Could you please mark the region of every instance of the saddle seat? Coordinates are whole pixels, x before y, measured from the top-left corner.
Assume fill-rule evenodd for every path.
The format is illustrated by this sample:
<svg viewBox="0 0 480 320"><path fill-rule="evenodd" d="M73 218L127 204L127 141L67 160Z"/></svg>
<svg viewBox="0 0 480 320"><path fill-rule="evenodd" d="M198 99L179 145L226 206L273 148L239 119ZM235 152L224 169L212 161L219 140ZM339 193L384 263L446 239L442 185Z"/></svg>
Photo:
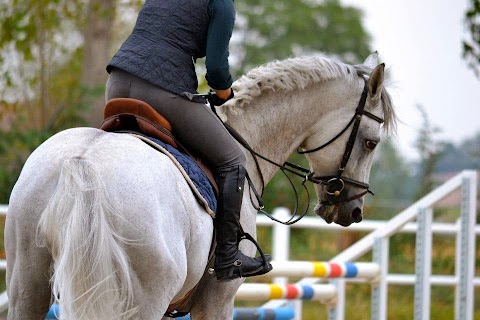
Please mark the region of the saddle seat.
<svg viewBox="0 0 480 320"><path fill-rule="evenodd" d="M155 138L164 142L176 148L178 147L172 132L172 127L168 120L166 119L147 103L140 100L128 98L115 98L108 101L104 110L104 121L101 127L102 130L111 132L126 131L132 131L141 133L147 136Z"/></svg>
<svg viewBox="0 0 480 320"><path fill-rule="evenodd" d="M104 120L101 126L102 130L110 132L137 132L146 136L154 138L168 144L186 154L192 158L202 170L208 179L217 195L218 195L218 189L212 172L209 167L202 163L201 159L188 150L177 141L172 133L172 126L167 119L166 119L151 106L147 103L138 99L126 98L115 98L108 101L104 110Z"/></svg>

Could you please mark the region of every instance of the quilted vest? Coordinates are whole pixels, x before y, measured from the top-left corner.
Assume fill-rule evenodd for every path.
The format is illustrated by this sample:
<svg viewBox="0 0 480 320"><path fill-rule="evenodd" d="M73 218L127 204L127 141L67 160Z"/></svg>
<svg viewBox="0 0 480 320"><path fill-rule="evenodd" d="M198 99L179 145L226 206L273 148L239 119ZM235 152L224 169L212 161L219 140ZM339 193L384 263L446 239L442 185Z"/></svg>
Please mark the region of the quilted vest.
<svg viewBox="0 0 480 320"><path fill-rule="evenodd" d="M185 92L196 93L198 83L193 60L206 56L206 40L209 21L208 8L209 0L146 0L144 5L139 14L133 31L107 66L108 73L112 67L117 67L173 93L178 94Z"/></svg>

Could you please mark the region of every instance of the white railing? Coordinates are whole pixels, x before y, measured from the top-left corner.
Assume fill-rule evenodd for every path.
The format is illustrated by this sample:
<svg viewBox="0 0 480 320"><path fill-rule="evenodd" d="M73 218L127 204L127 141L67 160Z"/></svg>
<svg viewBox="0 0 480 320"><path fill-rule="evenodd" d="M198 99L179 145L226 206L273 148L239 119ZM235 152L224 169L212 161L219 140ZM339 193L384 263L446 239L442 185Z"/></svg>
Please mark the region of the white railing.
<svg viewBox="0 0 480 320"><path fill-rule="evenodd" d="M273 230L273 259L277 261L285 261L289 260L290 228L309 228L313 229L371 231L368 235L331 259L330 262L352 262L368 252L373 252L373 263L379 263L381 272L380 276L372 283L371 319L380 320L387 319L388 285L415 285L413 320L430 319L430 289L431 285L455 286L455 320L473 320L474 286L480 286L480 278L474 276L475 264L475 236L480 234L480 226L476 224L477 192L477 174L473 171L463 171L388 221L364 221L346 228L329 225L317 218L306 217L294 225L286 226L273 222L264 216L258 216L257 226L271 226ZM389 242L392 235L400 232L409 233L416 233L416 251L415 274L390 274L388 265L389 257ZM454 275L431 275L432 234L456 235L456 259ZM442 199L457 189L461 189L460 216L456 223L433 223L433 206ZM329 320L343 320L345 316L345 293L346 281L360 281L355 279L334 279L329 282L336 286L338 294L335 305L329 305ZM261 306L267 308L276 308L291 304L295 308L296 320L301 319L302 301L272 300ZM289 216L289 210L278 207L273 213L277 218L284 219ZM322 279L307 277L296 283L314 285ZM277 278L274 282L285 283L286 278ZM410 222L416 219L415 223Z"/></svg>

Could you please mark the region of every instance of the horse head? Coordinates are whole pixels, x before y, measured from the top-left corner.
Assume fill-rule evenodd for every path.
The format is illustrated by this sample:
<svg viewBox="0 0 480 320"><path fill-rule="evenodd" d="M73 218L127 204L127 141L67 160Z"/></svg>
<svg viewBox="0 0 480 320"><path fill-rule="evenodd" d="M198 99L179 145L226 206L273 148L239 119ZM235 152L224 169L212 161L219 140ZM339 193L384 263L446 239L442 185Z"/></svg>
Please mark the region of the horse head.
<svg viewBox="0 0 480 320"><path fill-rule="evenodd" d="M355 66L358 76L358 82L353 86L359 89L347 91L343 94L338 96L337 108L329 111L321 118L315 126L318 130L307 137L302 145L303 151L309 161L312 173L311 181L315 182L315 189L319 200L314 211L328 223L334 222L343 226L347 226L354 222L358 223L362 220L363 214L364 197L367 193L371 193L368 182L376 148L381 139L384 120L387 116L387 126L393 116L390 97L384 88L385 70L385 64L378 64L374 68L370 65L377 60L375 52L360 66ZM325 135L333 138L325 141Z"/></svg>
<svg viewBox="0 0 480 320"><path fill-rule="evenodd" d="M378 54L375 52L369 56L363 64L354 66L320 55L313 55L272 62L252 70L235 82L234 87L237 96L222 109L222 115L232 127L236 128L250 145L252 149L261 153L265 157L276 162L277 166L264 162L260 162L263 177L257 176L257 185L262 186L262 180L268 182L278 169L278 164L285 162L290 154L296 150L308 158L310 166L310 173L306 179L315 183L318 203L314 211L328 222L334 222L346 226L362 220L362 214L364 195L370 192L368 182L375 149L381 138L382 129L386 131L395 126L396 118L390 97L384 86L385 72L385 64L378 64ZM257 166L251 166L250 172L259 172Z"/></svg>

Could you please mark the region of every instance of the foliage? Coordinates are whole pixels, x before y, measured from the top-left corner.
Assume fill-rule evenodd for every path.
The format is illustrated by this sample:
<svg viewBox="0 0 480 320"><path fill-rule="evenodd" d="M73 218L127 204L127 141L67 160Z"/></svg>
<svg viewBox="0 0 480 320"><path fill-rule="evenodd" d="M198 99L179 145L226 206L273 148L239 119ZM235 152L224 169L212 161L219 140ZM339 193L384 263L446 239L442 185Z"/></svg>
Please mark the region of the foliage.
<svg viewBox="0 0 480 320"><path fill-rule="evenodd" d="M414 192L412 186L414 182L412 166L399 152L395 146L392 138L387 138L380 143L372 167L369 181L371 186L371 190L375 193L375 197L366 197L366 206L365 210L368 214L368 219L387 219L410 204Z"/></svg>
<svg viewBox="0 0 480 320"><path fill-rule="evenodd" d="M234 67L242 72L262 63L295 55L316 51L323 51L337 56L345 62L358 63L371 52L369 45L370 38L361 22L362 14L360 10L356 8L342 5L338 0L315 1L299 0L284 1L268 0L244 0L235 3L238 14L237 31L241 40L233 45L232 53L240 63Z"/></svg>
<svg viewBox="0 0 480 320"><path fill-rule="evenodd" d="M440 130L437 128L432 126L425 111L419 104L418 109L421 114L423 121L423 123L419 132L415 145L418 151L420 158L420 171L418 175L420 179L418 182L418 190L415 199L418 199L433 189L434 185L433 174L443 152L444 147L444 143L436 140L435 136Z"/></svg>
<svg viewBox="0 0 480 320"><path fill-rule="evenodd" d="M10 43L13 44L18 53L22 55L25 60L33 60L35 56L35 48L42 42L52 39L53 34L61 30L67 20L76 17L81 10L82 1L60 0L11 0L0 3L0 8L2 24L2 29L0 29L0 48L3 48ZM61 45L61 42L56 42L56 45Z"/></svg>
<svg viewBox="0 0 480 320"><path fill-rule="evenodd" d="M470 0L469 6L465 13L465 22L469 33L468 38L463 40L463 52L464 58L476 75L476 76L480 78L480 0Z"/></svg>
<svg viewBox="0 0 480 320"><path fill-rule="evenodd" d="M0 30L0 57L7 57L1 70L6 81L0 80L1 95L0 102L0 123L4 123L0 136L0 195L1 203L7 203L10 192L28 155L42 142L54 133L67 128L84 124L79 114L87 108L88 97L99 94L83 88L79 81L82 68L82 50L78 48L78 31L84 24L86 1L76 0L72 1L56 0L24 1L10 0L0 4L0 16L2 23Z"/></svg>
<svg viewBox="0 0 480 320"><path fill-rule="evenodd" d="M93 92L100 86L102 92L106 76L104 66L109 55L107 45L104 51L100 41L109 39L110 32L96 25L106 20L112 21L111 16L115 15L115 8L104 4L118 1L88 0L30 0L26 1L8 0L0 5L0 17L2 24L0 31L0 58L3 63L0 71L3 75L0 79L1 96L0 101L2 105L21 101L29 104L31 117L27 120L34 128L47 129L59 116L59 112L63 112L73 105L70 98L80 101L85 98L84 94L88 88L88 95L83 104L92 101ZM138 0L119 0L124 6L138 6ZM88 111L81 117L87 119ZM89 66L95 66L94 71L90 70ZM104 52L94 51L97 47ZM109 10L106 18L105 10ZM103 97L103 92L98 96Z"/></svg>
<svg viewBox="0 0 480 320"><path fill-rule="evenodd" d="M55 107L43 127L38 128L34 126L36 115L35 111L36 99L29 102L20 102L9 104L4 108L0 108L0 122L4 119L8 124L0 132L0 203L8 203L8 198L12 188L19 175L25 161L34 149L53 134L64 129L85 124L79 114L89 106L76 101L89 101L81 97L95 96L99 93L88 91L78 86L78 73L80 69L80 64L75 54L72 62L60 68L52 74L48 89L51 97L50 104ZM1 110L6 111L3 116Z"/></svg>
<svg viewBox="0 0 480 320"><path fill-rule="evenodd" d="M23 130L17 127L15 127L8 131L0 130L0 168L3 168L0 171L0 203L8 203L9 196L14 184L18 177L25 161L33 150L50 136L48 132L33 129Z"/></svg>
<svg viewBox="0 0 480 320"><path fill-rule="evenodd" d="M463 169L471 169L480 170L480 131L473 137L462 141L458 146L450 142L445 143L443 154L437 163L436 172L444 172L459 171Z"/></svg>
<svg viewBox="0 0 480 320"><path fill-rule="evenodd" d="M25 1L9 0L0 4L0 18L2 25L0 32L0 59L2 76L0 82L2 93L0 104L7 104L22 101L35 101L35 103L29 103L31 118L26 120L36 127L43 128L47 125L52 114L52 103L58 95L52 94L51 75L68 62L78 44L76 31L82 22L82 11L84 7L84 2L79 0L70 1L64 0L31 0ZM62 83L64 90L66 83Z"/></svg>

